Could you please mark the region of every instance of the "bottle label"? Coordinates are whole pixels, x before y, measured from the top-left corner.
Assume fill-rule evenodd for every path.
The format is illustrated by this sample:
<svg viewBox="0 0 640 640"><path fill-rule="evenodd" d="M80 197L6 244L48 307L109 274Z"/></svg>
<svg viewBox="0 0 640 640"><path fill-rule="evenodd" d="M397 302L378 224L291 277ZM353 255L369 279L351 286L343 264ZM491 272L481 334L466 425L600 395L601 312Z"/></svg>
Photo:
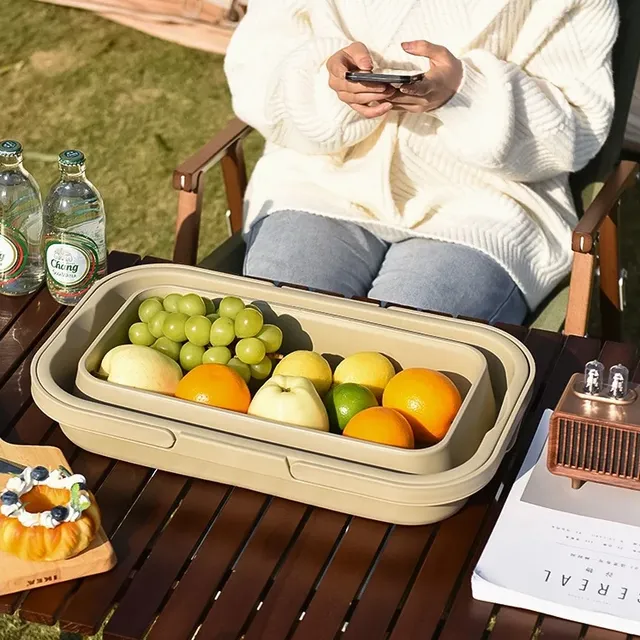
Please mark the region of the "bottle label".
<svg viewBox="0 0 640 640"><path fill-rule="evenodd" d="M0 225L0 285L5 285L17 280L26 266L28 254L28 247L27 242L23 234L19 231L10 227Z"/></svg>
<svg viewBox="0 0 640 640"><path fill-rule="evenodd" d="M87 291L97 276L98 254L98 247L92 239L78 234L63 232L64 233L48 235L45 241L45 254L47 274L59 290L59 293L74 295Z"/></svg>

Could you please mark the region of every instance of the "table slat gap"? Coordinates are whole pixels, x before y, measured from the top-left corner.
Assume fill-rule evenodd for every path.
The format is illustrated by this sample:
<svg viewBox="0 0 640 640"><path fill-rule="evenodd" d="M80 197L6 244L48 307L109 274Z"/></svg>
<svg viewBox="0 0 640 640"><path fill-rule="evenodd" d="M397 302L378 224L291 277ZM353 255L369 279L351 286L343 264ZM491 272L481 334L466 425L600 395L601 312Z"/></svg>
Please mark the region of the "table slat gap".
<svg viewBox="0 0 640 640"><path fill-rule="evenodd" d="M159 471L153 473L138 495L110 538L119 562L113 570L105 574L85 578L79 590L64 606L58 615L61 624L73 624L74 630L89 635L97 632L104 621L106 615L115 603L133 568L149 542L163 526L174 505L181 499L187 480L183 477ZM112 476L122 466L119 462L115 467Z"/></svg>
<svg viewBox="0 0 640 640"><path fill-rule="evenodd" d="M152 547L150 552L131 577L126 589L120 598L118 610L106 627L104 633L105 639L120 637L142 637L153 626L153 622L170 596L181 575L183 575L196 551L221 508L230 491L221 485L200 480L195 480L176 511Z"/></svg>
<svg viewBox="0 0 640 640"><path fill-rule="evenodd" d="M267 500L266 496L233 486L229 497L186 570L164 604L157 621L147 633L149 640L166 638L166 633L171 632L173 638L180 640L193 636L212 605L212 599L225 579L239 552L245 545L246 540L253 530L260 515L264 511Z"/></svg>
<svg viewBox="0 0 640 640"><path fill-rule="evenodd" d="M336 551L352 517L337 512L314 508L307 523L276 577L273 585L264 599L262 607L256 612L246 633L245 640L282 640L293 633L292 628L311 600L314 590Z"/></svg>
<svg viewBox="0 0 640 640"><path fill-rule="evenodd" d="M280 567L295 544L304 526L304 521L310 514L311 508L305 505L276 498L269 507L236 565L232 574L204 621L201 631L202 637L242 637L256 615L256 609L263 593L267 593L275 572Z"/></svg>
<svg viewBox="0 0 640 640"><path fill-rule="evenodd" d="M240 637L244 638L269 595L276 582L279 575L289 558L292 551L299 540L301 535L308 523L314 508L310 506L308 506L303 517L289 543L260 594L259 595L254 606L240 631Z"/></svg>

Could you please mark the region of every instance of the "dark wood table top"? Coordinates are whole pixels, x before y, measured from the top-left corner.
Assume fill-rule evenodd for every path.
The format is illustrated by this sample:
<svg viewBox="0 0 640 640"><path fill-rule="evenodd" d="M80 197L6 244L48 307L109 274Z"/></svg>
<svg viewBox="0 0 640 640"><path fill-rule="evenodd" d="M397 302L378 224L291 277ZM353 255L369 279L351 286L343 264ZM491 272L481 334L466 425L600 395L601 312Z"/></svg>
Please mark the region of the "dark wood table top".
<svg viewBox="0 0 640 640"><path fill-rule="evenodd" d="M472 600L469 577L502 507L510 487L543 411L554 406L572 373L597 356L608 366L621 361L640 377L635 346L573 337L517 327L502 327L526 343L537 363L536 390L517 443L492 482L453 517L437 525L413 527L393 526L323 510L238 488L187 478L110 459L78 449L33 403L30 393L29 367L34 353L68 313L43 290L24 298L0 298L0 436L12 443L50 445L60 447L77 472L85 475L102 508L104 525L120 561L110 573L0 598L0 613L18 612L24 620L48 624L59 622L63 630L91 635L103 626L105 639L187 640L195 636L207 640L244 638L248 640L418 640L526 640L534 638L561 640L627 640L625 635L536 614ZM114 252L109 256L111 272L141 262L138 256Z"/></svg>

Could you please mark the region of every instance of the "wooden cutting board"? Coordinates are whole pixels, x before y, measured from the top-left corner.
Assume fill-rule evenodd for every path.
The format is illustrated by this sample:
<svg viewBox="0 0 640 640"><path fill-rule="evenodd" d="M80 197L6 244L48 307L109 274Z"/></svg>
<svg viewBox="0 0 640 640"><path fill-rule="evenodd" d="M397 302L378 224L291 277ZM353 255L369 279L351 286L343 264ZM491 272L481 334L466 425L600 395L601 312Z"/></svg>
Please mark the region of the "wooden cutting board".
<svg viewBox="0 0 640 640"><path fill-rule="evenodd" d="M52 562L29 562L0 551L0 595L12 593L105 572L114 567L116 559L113 549L101 527L91 546L78 556L64 561ZM20 465L29 466L43 466L54 470L61 465L70 470L69 464L59 449L51 447L10 445L0 439L0 457ZM0 490L3 489L9 476L0 472Z"/></svg>

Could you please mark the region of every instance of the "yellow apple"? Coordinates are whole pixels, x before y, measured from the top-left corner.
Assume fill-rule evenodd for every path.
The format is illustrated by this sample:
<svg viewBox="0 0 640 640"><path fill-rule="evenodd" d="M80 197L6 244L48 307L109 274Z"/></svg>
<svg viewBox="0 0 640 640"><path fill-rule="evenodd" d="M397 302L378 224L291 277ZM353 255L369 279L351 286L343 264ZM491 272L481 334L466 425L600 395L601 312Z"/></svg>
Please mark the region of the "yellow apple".
<svg viewBox="0 0 640 640"><path fill-rule="evenodd" d="M329 423L327 411L314 385L309 379L297 376L290 376L274 375L256 393L249 407L248 414L254 416L279 422L324 431L329 431Z"/></svg>

